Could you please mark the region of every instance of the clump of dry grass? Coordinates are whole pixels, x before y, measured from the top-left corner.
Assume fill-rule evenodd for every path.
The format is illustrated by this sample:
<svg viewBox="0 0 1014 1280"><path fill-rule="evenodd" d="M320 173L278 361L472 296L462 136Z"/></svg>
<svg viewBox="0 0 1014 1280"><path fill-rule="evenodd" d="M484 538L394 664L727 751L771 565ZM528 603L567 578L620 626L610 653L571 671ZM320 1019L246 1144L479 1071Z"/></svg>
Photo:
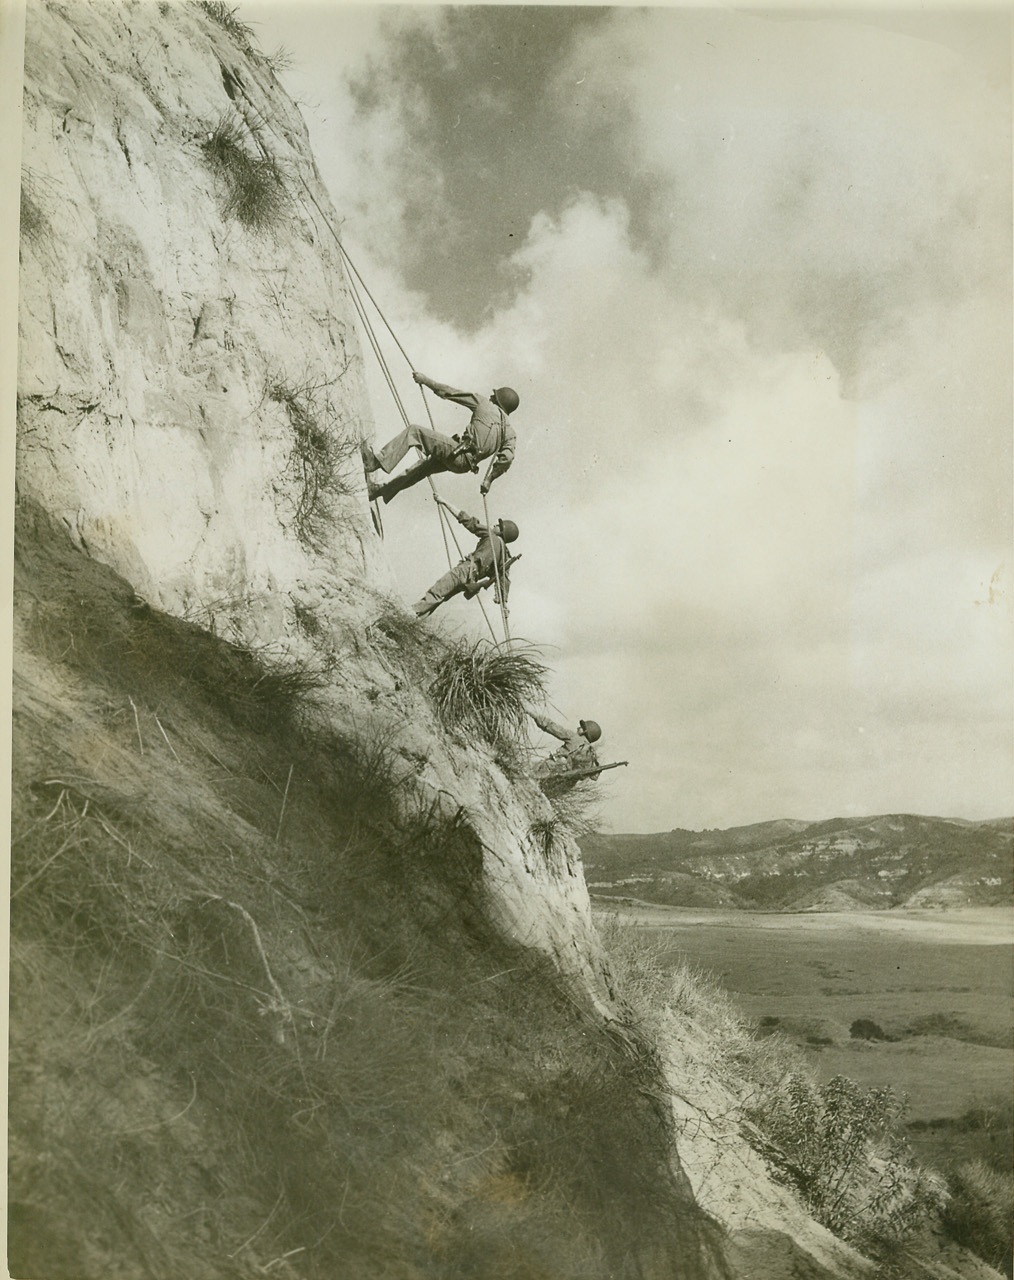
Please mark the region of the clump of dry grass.
<svg viewBox="0 0 1014 1280"><path fill-rule="evenodd" d="M962 1164L947 1175L949 1199L942 1216L943 1225L952 1239L974 1252L999 1271L1003 1268L1014 1232L1014 1178L1009 1170L992 1169L984 1160L973 1160Z"/></svg>
<svg viewBox="0 0 1014 1280"><path fill-rule="evenodd" d="M255 58L259 56L256 46L254 30L237 17L238 9L231 7L222 0L199 0L200 8L234 38L245 54Z"/></svg>
<svg viewBox="0 0 1014 1280"><path fill-rule="evenodd" d="M201 144L201 151L210 170L223 181L226 191L222 215L234 218L250 230L264 232L273 228L281 221L286 211L288 200L282 171L274 159L249 152L244 144L245 131L242 123L235 116L225 115L214 127L208 130Z"/></svg>
<svg viewBox="0 0 1014 1280"><path fill-rule="evenodd" d="M543 695L546 668L536 655L538 651L534 646L498 645L485 640L462 639L452 646L438 662L430 693L441 721L449 730L478 736L493 747L508 767L518 767L527 738L528 705Z"/></svg>
<svg viewBox="0 0 1014 1280"><path fill-rule="evenodd" d="M335 498L352 494L352 487L343 473L344 464L358 451L355 439L340 432L340 423L329 395L330 381L307 376L297 382L278 377L269 379L266 391L267 398L283 407L293 433L293 444L287 468L296 481L298 492L293 520L298 539L310 550L320 551L327 541L333 516Z"/></svg>
<svg viewBox="0 0 1014 1280"><path fill-rule="evenodd" d="M601 816L599 808L600 795L594 780L588 778L568 787L542 787L553 810L555 821L576 839L593 834L601 829Z"/></svg>

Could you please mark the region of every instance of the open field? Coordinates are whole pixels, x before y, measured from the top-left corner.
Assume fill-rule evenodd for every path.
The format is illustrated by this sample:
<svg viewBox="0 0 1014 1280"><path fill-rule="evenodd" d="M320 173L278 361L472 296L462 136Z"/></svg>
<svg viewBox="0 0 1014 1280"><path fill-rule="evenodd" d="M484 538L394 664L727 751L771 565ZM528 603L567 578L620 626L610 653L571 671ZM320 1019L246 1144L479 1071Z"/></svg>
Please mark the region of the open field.
<svg viewBox="0 0 1014 1280"><path fill-rule="evenodd" d="M889 1086L909 1096L909 1117L915 1122L952 1121L974 1107L1011 1097L1014 1054L1011 1043L1014 918L1009 911L993 908L940 912L785 914L670 908L631 902L616 910L600 901L598 909L636 927L676 960L685 960L715 974L752 1020L779 1028L804 1047L822 1079L842 1073L867 1086ZM876 1026L887 1039L854 1039L849 1029L860 1018Z"/></svg>

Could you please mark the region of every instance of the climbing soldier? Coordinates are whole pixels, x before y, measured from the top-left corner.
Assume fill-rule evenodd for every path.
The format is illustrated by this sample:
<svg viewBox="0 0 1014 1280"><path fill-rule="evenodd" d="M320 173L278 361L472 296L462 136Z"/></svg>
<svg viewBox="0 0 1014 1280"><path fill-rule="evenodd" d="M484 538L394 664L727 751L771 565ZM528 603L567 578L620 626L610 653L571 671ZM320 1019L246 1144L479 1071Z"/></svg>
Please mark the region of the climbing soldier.
<svg viewBox="0 0 1014 1280"><path fill-rule="evenodd" d="M509 585L508 571L513 560L519 558L508 555L506 544L516 541L519 533L517 525L508 519L499 519L491 529L463 511L457 511L438 496L434 495L436 502L453 514L460 524L479 539L476 548L438 580L413 607L416 614L422 616L431 614L443 603L462 591L469 599L491 583L495 585L495 599L506 608Z"/></svg>
<svg viewBox="0 0 1014 1280"><path fill-rule="evenodd" d="M458 390L432 380L422 373L413 372L413 380L433 391L440 398L454 401L471 411L471 419L462 434L451 437L411 424L377 453L365 442L362 447L363 462L367 474L379 470L389 474L413 446L426 455L402 473L379 486L368 480L368 494L371 502L381 497L386 504L398 492L437 472L478 472L478 463L487 458L493 458L479 489L485 496L494 480L509 468L514 458L516 436L506 417L519 406L519 396L508 386L495 389L486 400L477 393Z"/></svg>
<svg viewBox="0 0 1014 1280"><path fill-rule="evenodd" d="M599 775L595 768L600 762L592 744L599 740L601 733L600 725L590 720L580 720L577 730L569 730L546 717L535 713L529 713L539 728L562 741L564 745L535 767L535 776L541 779L560 779L553 784L567 790L581 780L580 776L571 778L559 776L576 773L596 780Z"/></svg>

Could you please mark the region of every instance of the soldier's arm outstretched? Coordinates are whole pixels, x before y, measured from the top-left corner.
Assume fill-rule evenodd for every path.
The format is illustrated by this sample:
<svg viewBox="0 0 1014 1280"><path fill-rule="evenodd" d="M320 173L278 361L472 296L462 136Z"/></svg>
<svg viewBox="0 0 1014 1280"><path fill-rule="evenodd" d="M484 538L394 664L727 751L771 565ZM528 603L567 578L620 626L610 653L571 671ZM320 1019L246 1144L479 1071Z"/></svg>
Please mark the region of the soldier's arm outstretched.
<svg viewBox="0 0 1014 1280"><path fill-rule="evenodd" d="M417 383L428 388L441 399L451 400L473 410L479 405L481 398L474 393L457 389L432 379L417 371L413 371L413 378Z"/></svg>

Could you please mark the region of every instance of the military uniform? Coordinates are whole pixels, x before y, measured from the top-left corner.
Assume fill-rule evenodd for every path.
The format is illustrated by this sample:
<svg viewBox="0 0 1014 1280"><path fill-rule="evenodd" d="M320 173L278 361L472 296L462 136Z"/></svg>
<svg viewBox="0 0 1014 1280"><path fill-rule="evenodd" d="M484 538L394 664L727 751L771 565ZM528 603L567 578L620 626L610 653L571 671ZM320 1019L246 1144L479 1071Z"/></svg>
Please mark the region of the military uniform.
<svg viewBox="0 0 1014 1280"><path fill-rule="evenodd" d="M516 435L504 411L494 402L475 393L457 390L444 384L427 381L426 385L439 397L462 405L472 411L469 423L460 436L449 437L416 425L410 425L378 452L364 447L364 460L368 470L381 470L389 474L414 446L426 456L403 473L380 486L370 495L387 501L398 492L437 472L450 471L460 473L477 470L478 462L492 456L493 460L486 483L490 483L509 469L515 455Z"/></svg>
<svg viewBox="0 0 1014 1280"><path fill-rule="evenodd" d="M532 718L541 730L563 741L563 746L553 753L536 768L536 776L545 777L577 770L592 768L600 763L594 748L581 732L565 728L547 717L532 713ZM589 777L598 776L589 773Z"/></svg>
<svg viewBox="0 0 1014 1280"><path fill-rule="evenodd" d="M507 571L508 552L507 545L494 526L492 530L464 511L455 513L459 523L480 540L472 553L463 559L438 580L413 607L416 614L422 616L430 614L442 603L486 578L499 576L502 603L506 604L509 582Z"/></svg>

